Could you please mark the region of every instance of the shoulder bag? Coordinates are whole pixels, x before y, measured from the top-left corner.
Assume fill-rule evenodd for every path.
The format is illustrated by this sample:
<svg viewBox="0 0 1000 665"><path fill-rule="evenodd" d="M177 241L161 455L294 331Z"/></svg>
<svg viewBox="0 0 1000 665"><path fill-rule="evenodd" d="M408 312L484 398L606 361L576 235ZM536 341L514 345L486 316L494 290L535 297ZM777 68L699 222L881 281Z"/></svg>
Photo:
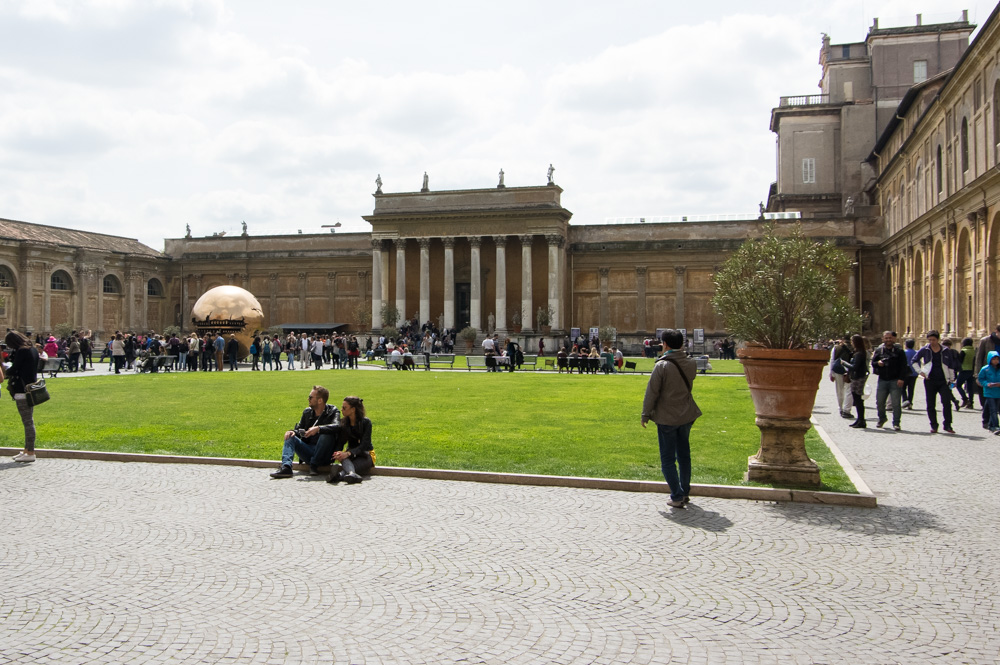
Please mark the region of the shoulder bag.
<svg viewBox="0 0 1000 665"><path fill-rule="evenodd" d="M40 379L36 382L25 386L25 393L28 404L33 407L49 400L50 396L47 390L44 379Z"/></svg>

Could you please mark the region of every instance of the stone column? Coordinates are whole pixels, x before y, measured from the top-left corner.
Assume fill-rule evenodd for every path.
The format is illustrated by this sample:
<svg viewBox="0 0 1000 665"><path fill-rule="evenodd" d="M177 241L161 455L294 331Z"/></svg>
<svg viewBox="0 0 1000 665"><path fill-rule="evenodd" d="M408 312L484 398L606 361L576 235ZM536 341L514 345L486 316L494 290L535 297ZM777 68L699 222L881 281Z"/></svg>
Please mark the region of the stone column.
<svg viewBox="0 0 1000 665"><path fill-rule="evenodd" d="M372 274L373 278L372 301L371 320L372 330L378 330L382 329L381 312L383 294L382 283L383 276L382 271L382 241L379 239L371 239L372 251Z"/></svg>
<svg viewBox="0 0 1000 665"><path fill-rule="evenodd" d="M27 247L22 245L19 260L20 275L16 285L20 301L20 316L21 324L27 329L35 330L35 322L33 318L33 292L36 280L34 263L27 258Z"/></svg>
<svg viewBox="0 0 1000 665"><path fill-rule="evenodd" d="M636 313L637 327L637 331L646 331L646 306L645 302L646 296L647 276L646 278L647 266L636 266L637 297Z"/></svg>
<svg viewBox="0 0 1000 665"><path fill-rule="evenodd" d="M608 294L609 290L609 268L603 267L598 269L599 273L600 294L599 299L599 326L606 326L610 325L610 311Z"/></svg>
<svg viewBox="0 0 1000 665"><path fill-rule="evenodd" d="M102 339L106 339L106 334L104 320L104 300L103 277L105 273L105 265L98 269L96 282L97 286L96 295L96 310L97 321L94 328L95 334L100 335Z"/></svg>
<svg viewBox="0 0 1000 665"><path fill-rule="evenodd" d="M336 313L335 304L337 292L336 287L337 272L327 272L327 291L328 299L327 311L328 321L332 323L336 322Z"/></svg>
<svg viewBox="0 0 1000 665"><path fill-rule="evenodd" d="M481 237L477 236L469 236L470 250L470 265L471 269L470 286L470 326L478 331L482 332L482 318L481 314L482 304L482 282L480 256Z"/></svg>
<svg viewBox="0 0 1000 665"><path fill-rule="evenodd" d="M420 272L419 281L419 311L418 322L420 326L430 320L430 273L429 258L430 238L424 237L418 239L419 251L419 268Z"/></svg>
<svg viewBox="0 0 1000 665"><path fill-rule="evenodd" d="M144 332L148 330L148 283L149 273L142 271L140 280L142 297L141 318L140 326Z"/></svg>
<svg viewBox="0 0 1000 665"><path fill-rule="evenodd" d="M279 273L273 272L268 274L268 299L269 303L268 310L268 315L266 321L268 327L273 326L278 324L277 286L279 277ZM201 276L197 274L198 280L197 280L199 288Z"/></svg>
<svg viewBox="0 0 1000 665"><path fill-rule="evenodd" d="M126 268L123 272L123 277L125 281L123 294L124 298L123 317L123 333L134 331L135 274L130 268Z"/></svg>
<svg viewBox="0 0 1000 665"><path fill-rule="evenodd" d="M674 327L680 331L685 328L684 319L684 276L687 268L683 266L677 266L675 269L675 318Z"/></svg>
<svg viewBox="0 0 1000 665"><path fill-rule="evenodd" d="M562 236L555 234L545 236L548 244L548 305L552 312L551 321L552 330L562 330L562 320L560 306L561 297L560 250L563 241Z"/></svg>
<svg viewBox="0 0 1000 665"><path fill-rule="evenodd" d="M51 332L51 287L52 267L49 263L42 262L43 274L43 287L44 291L43 302L43 332Z"/></svg>
<svg viewBox="0 0 1000 665"><path fill-rule="evenodd" d="M304 323L306 315L306 288L307 272L297 272L298 282L298 313L299 321L296 323Z"/></svg>
<svg viewBox="0 0 1000 665"><path fill-rule="evenodd" d="M507 304L506 293L506 257L505 252L506 236L494 236L494 241L496 245L496 331L503 334L507 331L506 318L506 308Z"/></svg>
<svg viewBox="0 0 1000 665"><path fill-rule="evenodd" d="M250 277L248 272L240 273L240 277L242 285L242 288L248 291L250 290Z"/></svg>
<svg viewBox="0 0 1000 665"><path fill-rule="evenodd" d="M85 265L79 264L75 267L77 279L77 298L78 302L76 316L72 317L74 321L74 327L78 330L86 330L85 316L86 294L86 283L88 275L88 270Z"/></svg>
<svg viewBox="0 0 1000 665"><path fill-rule="evenodd" d="M400 318L406 318L405 275L405 256L406 238L398 238L393 240L396 251L396 282L395 305Z"/></svg>
<svg viewBox="0 0 1000 665"><path fill-rule="evenodd" d="M532 332L533 326L534 312L532 298L532 235L521 235L519 238L522 249L522 278L521 301L522 330L525 332Z"/></svg>
<svg viewBox="0 0 1000 665"><path fill-rule="evenodd" d="M985 243L986 231L986 211L982 209L977 211L975 225L975 249L980 267L979 279L973 281L978 283L976 303L980 328L977 332L978 337L985 337L997 322L990 321L988 304L990 301L988 256Z"/></svg>
<svg viewBox="0 0 1000 665"><path fill-rule="evenodd" d="M454 267L454 249L455 239L452 237L446 237L441 239L444 245L444 328L450 329L455 327L455 290Z"/></svg>

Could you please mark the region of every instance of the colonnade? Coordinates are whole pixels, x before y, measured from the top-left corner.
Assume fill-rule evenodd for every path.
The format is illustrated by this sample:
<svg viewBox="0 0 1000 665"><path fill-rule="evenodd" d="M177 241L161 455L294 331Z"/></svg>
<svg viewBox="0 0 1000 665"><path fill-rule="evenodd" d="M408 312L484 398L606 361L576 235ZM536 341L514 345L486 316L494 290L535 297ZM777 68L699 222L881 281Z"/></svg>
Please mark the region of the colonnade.
<svg viewBox="0 0 1000 665"><path fill-rule="evenodd" d="M470 327L483 332L483 275L481 250L484 237L491 238L495 246L496 255L495 330L507 331L507 245L509 235L470 236L372 238L372 326L376 331L382 327L382 303L390 302L389 283L389 242L395 250L395 283L393 303L402 316L407 312L406 286L406 246L411 239L417 242L419 249L419 319L421 323L431 319L431 287L430 250L432 240L439 239L444 247L443 292L443 322L445 328L456 328L456 300L455 253L456 243L468 243L470 254ZM546 234L548 254L548 278L547 305L552 313L550 324L553 329L559 329L561 322L561 303L566 271L564 246L566 237L558 234ZM531 234L516 235L521 245L521 278L520 309L527 317L523 329L530 329L533 316L532 244L535 236Z"/></svg>
<svg viewBox="0 0 1000 665"><path fill-rule="evenodd" d="M903 246L888 248L886 266L893 311L892 325L901 332L921 339L929 329L937 329L945 336L981 336L992 330L1000 313L995 301L998 280L995 253L1000 235L1000 215L991 226L987 224L986 208L971 213L964 220L946 221L933 231L925 230L922 235Z"/></svg>

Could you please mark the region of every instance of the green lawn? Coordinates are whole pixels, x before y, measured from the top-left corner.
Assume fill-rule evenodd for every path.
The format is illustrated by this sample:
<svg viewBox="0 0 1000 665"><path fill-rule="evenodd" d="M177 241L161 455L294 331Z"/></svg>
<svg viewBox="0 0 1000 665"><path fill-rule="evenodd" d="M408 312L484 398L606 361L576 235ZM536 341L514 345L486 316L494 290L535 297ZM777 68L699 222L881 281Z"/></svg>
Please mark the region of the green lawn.
<svg viewBox="0 0 1000 665"><path fill-rule="evenodd" d="M267 459L278 458L283 431L294 426L314 382L327 386L336 405L349 393L363 397L374 426L374 441L379 465L654 480L661 480L655 427L641 428L639 420L647 375L594 376L536 372L499 373L467 372L332 371L184 373L114 376L98 365L98 375L80 378L65 374L47 382L53 399L35 409L39 447ZM695 397L705 415L696 422L692 435L694 482L741 485L748 456L756 452L760 435L753 423L752 404L744 377L705 377L694 381ZM824 490L855 491L819 437L811 430L807 440L810 455L820 464ZM9 446L20 446L22 435L19 419L10 416L0 422L0 433Z"/></svg>

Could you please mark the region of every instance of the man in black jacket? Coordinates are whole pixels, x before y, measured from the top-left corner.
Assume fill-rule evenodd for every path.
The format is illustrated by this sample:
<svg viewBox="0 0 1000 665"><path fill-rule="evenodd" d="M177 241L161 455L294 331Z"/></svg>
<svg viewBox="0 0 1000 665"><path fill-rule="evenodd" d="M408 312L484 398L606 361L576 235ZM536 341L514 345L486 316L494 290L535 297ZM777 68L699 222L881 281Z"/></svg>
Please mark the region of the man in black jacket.
<svg viewBox="0 0 1000 665"><path fill-rule="evenodd" d="M321 386L314 386L309 395L309 407L304 410L299 422L294 429L285 432L281 465L278 471L270 474L272 478L288 478L293 476L292 465L295 455L299 456L300 460L310 465L309 475L318 475L318 467L329 465L336 441L332 434L320 434L320 428L329 425L338 425L340 421L340 414L336 406L328 405L329 391Z"/></svg>
<svg viewBox="0 0 1000 665"><path fill-rule="evenodd" d="M895 335L890 331L884 331L883 336L883 343L872 353L872 367L874 372L878 377L876 396L876 403L878 418L877 428L882 428L887 421L886 408L887 397L891 396L893 413L893 429L897 431L901 430L901 401L902 389L910 372L906 362L905 352L895 345Z"/></svg>

